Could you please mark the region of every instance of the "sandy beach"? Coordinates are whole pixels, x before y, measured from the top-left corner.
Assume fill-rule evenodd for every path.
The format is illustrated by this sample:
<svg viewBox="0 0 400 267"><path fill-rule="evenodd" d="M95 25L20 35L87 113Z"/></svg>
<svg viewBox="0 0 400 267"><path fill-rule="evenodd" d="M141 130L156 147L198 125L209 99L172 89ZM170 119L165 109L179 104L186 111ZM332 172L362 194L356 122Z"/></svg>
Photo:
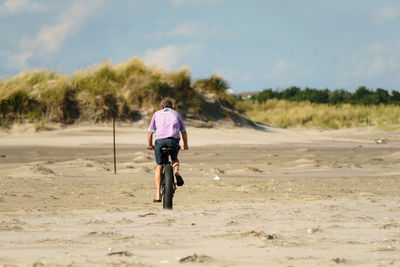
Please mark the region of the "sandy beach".
<svg viewBox="0 0 400 267"><path fill-rule="evenodd" d="M262 126L258 129L234 128L188 128L190 150L180 152L181 172L186 184L176 190L173 211L162 210L162 204L154 204L153 152L146 149L146 125L117 125L117 175L113 171L112 125L82 125L36 133L26 124L0 134L0 266L262 266L400 266L400 132L384 132L368 128L325 131L302 129L284 129ZM389 141L377 143L377 139Z"/></svg>

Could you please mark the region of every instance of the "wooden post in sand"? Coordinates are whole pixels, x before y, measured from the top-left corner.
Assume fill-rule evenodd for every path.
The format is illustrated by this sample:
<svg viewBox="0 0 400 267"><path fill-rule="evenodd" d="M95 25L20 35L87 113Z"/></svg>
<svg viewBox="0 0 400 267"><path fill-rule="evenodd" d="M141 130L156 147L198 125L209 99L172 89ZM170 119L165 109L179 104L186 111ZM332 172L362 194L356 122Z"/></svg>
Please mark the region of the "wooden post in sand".
<svg viewBox="0 0 400 267"><path fill-rule="evenodd" d="M116 151L115 136L115 118L114 115L112 120L113 122L113 142L114 158L114 173L115 175L117 171L116 168Z"/></svg>

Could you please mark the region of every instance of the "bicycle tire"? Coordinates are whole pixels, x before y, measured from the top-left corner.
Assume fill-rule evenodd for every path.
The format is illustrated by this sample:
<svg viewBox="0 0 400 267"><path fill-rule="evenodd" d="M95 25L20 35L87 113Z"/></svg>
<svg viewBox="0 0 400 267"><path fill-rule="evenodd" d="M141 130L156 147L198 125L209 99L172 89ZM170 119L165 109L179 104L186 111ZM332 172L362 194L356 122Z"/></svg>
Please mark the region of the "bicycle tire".
<svg viewBox="0 0 400 267"><path fill-rule="evenodd" d="M174 185L174 179L172 167L169 163L164 168L164 175L163 200L163 208L166 209L172 209L173 205Z"/></svg>

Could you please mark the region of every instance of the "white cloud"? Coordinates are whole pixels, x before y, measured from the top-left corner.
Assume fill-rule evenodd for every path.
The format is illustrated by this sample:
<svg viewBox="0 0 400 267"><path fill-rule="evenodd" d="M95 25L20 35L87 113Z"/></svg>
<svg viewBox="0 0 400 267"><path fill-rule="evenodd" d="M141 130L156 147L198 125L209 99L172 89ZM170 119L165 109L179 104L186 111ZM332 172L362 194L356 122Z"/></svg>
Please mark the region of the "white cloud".
<svg viewBox="0 0 400 267"><path fill-rule="evenodd" d="M8 56L7 60L6 65L9 69L17 70L21 70L29 68L27 63L28 59L32 57L33 53L31 52L25 52L20 54L15 54Z"/></svg>
<svg viewBox="0 0 400 267"><path fill-rule="evenodd" d="M179 7L189 6L208 5L218 5L224 2L224 0L171 0L171 4L174 6Z"/></svg>
<svg viewBox="0 0 400 267"><path fill-rule="evenodd" d="M282 60L279 60L271 67L267 69L267 74L264 76L268 79L277 79L280 77L286 76L287 72L292 67L296 65L296 63L294 62L289 62L289 61L285 59L280 59Z"/></svg>
<svg viewBox="0 0 400 267"><path fill-rule="evenodd" d="M171 5L175 7L187 7L206 6L218 6L225 3L230 4L235 3L248 4L252 2L260 2L260 0L170 0ZM263 0L261 0L262 3Z"/></svg>
<svg viewBox="0 0 400 267"><path fill-rule="evenodd" d="M195 23L191 22L185 22L187 23L182 23L176 26L173 30L166 34L172 36L178 35L187 36L195 36L199 31L199 25Z"/></svg>
<svg viewBox="0 0 400 267"><path fill-rule="evenodd" d="M392 56L387 57L383 56L379 56L375 58L366 66L365 72L367 76L375 77L387 73L385 72L390 72L396 70L398 66L396 62L396 59Z"/></svg>
<svg viewBox="0 0 400 267"><path fill-rule="evenodd" d="M179 53L179 49L175 46L170 45L170 46L163 47L155 50L149 49L146 51L143 57L144 61L150 64L154 64L166 69L171 69L178 61L180 57Z"/></svg>
<svg viewBox="0 0 400 267"><path fill-rule="evenodd" d="M74 31L78 30L82 23L91 12L98 6L102 5L102 1L89 0L91 1L76 0L71 4L70 8L63 12L59 17L59 19L56 24L52 25L44 25L39 33L36 37L34 41L35 45L43 45L48 52L55 52L60 48L68 34Z"/></svg>
<svg viewBox="0 0 400 267"><path fill-rule="evenodd" d="M388 6L386 7L385 7L376 11L372 16L372 21L377 24L380 24L395 20L396 19L400 17L400 6Z"/></svg>
<svg viewBox="0 0 400 267"><path fill-rule="evenodd" d="M400 47L395 44L385 44L376 42L369 45L367 49L366 56L360 55L359 62L359 73L368 77L374 77L385 74L389 72L395 71L399 69L398 61L400 60Z"/></svg>
<svg viewBox="0 0 400 267"><path fill-rule="evenodd" d="M10 69L18 70L20 71L29 68L28 60L39 55L44 56L48 53L54 53L60 49L68 35L75 31L78 31L88 17L94 10L102 5L103 0L75 0L70 4L68 8L61 12L57 17L57 19L53 25L43 25L38 33L34 36L22 36L20 42L20 47L21 51L7 56L7 62L6 66ZM31 8L37 8L31 0L8 0L3 4L2 8L6 7L15 12L26 9L26 7L22 7L23 4L31 4Z"/></svg>
<svg viewBox="0 0 400 267"><path fill-rule="evenodd" d="M209 26L209 25L192 22L188 21L190 22L184 22L177 25L170 31L164 32L158 31L150 35L148 35L149 38L157 40L161 39L165 37L173 37L177 36L190 37L194 37L201 38L208 37L212 36L216 34L216 27Z"/></svg>
<svg viewBox="0 0 400 267"><path fill-rule="evenodd" d="M201 53L202 48L198 45L192 44L190 45L185 45L181 46L171 45L159 48L154 50L152 49L148 49L143 56L143 60L149 64L154 64L164 69L168 70L172 70L178 68L182 65L188 63L183 60Z"/></svg>
<svg viewBox="0 0 400 267"><path fill-rule="evenodd" d="M212 26L205 24L193 22L185 22L178 24L174 29L166 33L166 35L170 37L176 36L193 37L200 37L202 38L207 37L211 37L216 35L217 29L215 26Z"/></svg>
<svg viewBox="0 0 400 267"><path fill-rule="evenodd" d="M274 71L281 72L286 70L284 69L287 69L289 65L288 61L286 60L279 60L276 64L274 68L276 70Z"/></svg>
<svg viewBox="0 0 400 267"><path fill-rule="evenodd" d="M372 56L354 55L356 56L349 57L340 62L338 69L340 79L346 84L350 84L352 80L364 82L373 79L378 79L381 77L398 69L398 65L394 56Z"/></svg>
<svg viewBox="0 0 400 267"><path fill-rule="evenodd" d="M375 54L383 53L385 49L383 45L381 43L375 42L373 43L372 43L367 47L369 48L367 48L370 53Z"/></svg>
<svg viewBox="0 0 400 267"><path fill-rule="evenodd" d="M68 33L69 33L74 25L75 24L68 20L62 22L55 25L49 26L45 25L43 27L38 35L35 40L35 43L39 45L43 45L48 52L54 52L59 49Z"/></svg>
<svg viewBox="0 0 400 267"><path fill-rule="evenodd" d="M30 12L35 12L44 10L45 8L43 4L36 1L28 0L7 0L2 4L0 6L0 12L3 13L10 14L14 14L27 11Z"/></svg>
<svg viewBox="0 0 400 267"><path fill-rule="evenodd" d="M44 47L46 52L56 52L62 45L66 37L73 31L77 31L87 17L94 9L102 4L102 1L98 1L92 0L88 1L76 0L70 5L70 7L60 14L55 24L51 25L44 25L36 36L34 37L25 36L21 38L21 47L26 50L33 51L41 51Z"/></svg>
<svg viewBox="0 0 400 267"><path fill-rule="evenodd" d="M376 84L376 86L383 86L385 83L396 82L400 81L397 74L400 70L400 66L398 62L400 61L400 47L396 43L388 44L378 42L374 42L362 49L351 55L345 55L338 63L334 70L337 81L338 81L345 86L357 82L360 84Z"/></svg>

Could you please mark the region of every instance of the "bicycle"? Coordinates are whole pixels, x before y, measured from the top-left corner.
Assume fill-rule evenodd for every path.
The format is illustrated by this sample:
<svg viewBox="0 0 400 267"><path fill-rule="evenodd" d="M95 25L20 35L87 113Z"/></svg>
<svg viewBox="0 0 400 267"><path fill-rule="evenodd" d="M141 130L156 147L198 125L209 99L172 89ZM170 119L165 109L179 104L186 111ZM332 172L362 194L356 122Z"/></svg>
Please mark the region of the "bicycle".
<svg viewBox="0 0 400 267"><path fill-rule="evenodd" d="M161 180L161 195L164 209L172 209L173 207L173 198L176 188L176 184L175 182L173 168L171 163L169 159L170 158L170 154L174 151L174 147L165 147L161 148L162 153L166 154L168 159L168 162L163 164L163 170Z"/></svg>

